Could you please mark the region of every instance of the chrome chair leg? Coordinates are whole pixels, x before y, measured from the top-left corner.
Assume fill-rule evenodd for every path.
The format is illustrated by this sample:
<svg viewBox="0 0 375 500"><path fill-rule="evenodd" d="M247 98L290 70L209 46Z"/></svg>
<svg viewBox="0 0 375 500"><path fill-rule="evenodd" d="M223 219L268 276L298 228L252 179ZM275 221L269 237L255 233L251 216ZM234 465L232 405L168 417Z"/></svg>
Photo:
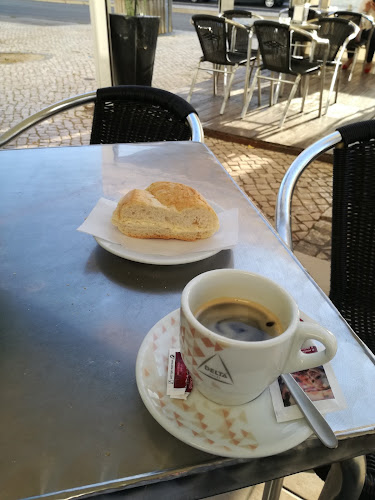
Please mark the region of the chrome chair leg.
<svg viewBox="0 0 375 500"><path fill-rule="evenodd" d="M213 64L213 95L215 96L217 95L218 81L219 74L218 73L216 70L218 69L218 65L217 64Z"/></svg>
<svg viewBox="0 0 375 500"><path fill-rule="evenodd" d="M335 68L334 73L332 78L330 87L326 104L325 114L327 114L330 103L330 100L332 92L334 89L336 81L339 65L337 64L335 64Z"/></svg>
<svg viewBox="0 0 375 500"><path fill-rule="evenodd" d="M278 102L279 97L280 93L280 88L282 84L281 81L283 75L281 74L283 73L279 73L278 79L278 83L276 84L275 97L275 104L279 103Z"/></svg>
<svg viewBox="0 0 375 500"><path fill-rule="evenodd" d="M336 80L336 84L335 99L334 103L338 103L337 102L339 87L340 83L341 73L342 72L338 71L337 79ZM341 67L342 66L339 66L339 70Z"/></svg>
<svg viewBox="0 0 375 500"><path fill-rule="evenodd" d="M294 96L299 84L301 79L301 75L299 73L296 78L291 91L289 95L289 97L284 110L283 115L280 121L279 126L280 127L282 127L284 123L286 116L290 103Z"/></svg>
<svg viewBox="0 0 375 500"><path fill-rule="evenodd" d="M258 77L260 70L260 68L258 67L253 79L248 95L246 96L245 103L242 109L241 115L241 119L245 118L244 117L247 112L248 108L251 101L255 86L258 80L258 90L259 92L260 83ZM259 99L259 95L258 93L258 97Z"/></svg>
<svg viewBox="0 0 375 500"><path fill-rule="evenodd" d="M259 76L258 77L258 107L262 106L261 105L261 82ZM254 78L255 80L255 75Z"/></svg>
<svg viewBox="0 0 375 500"><path fill-rule="evenodd" d="M300 112L303 113L305 103L309 88L309 75L307 75L303 78L304 82L303 95L302 99L301 108Z"/></svg>
<svg viewBox="0 0 375 500"><path fill-rule="evenodd" d="M279 500L280 495L283 483L283 478L273 480L265 483L264 489L262 497L262 500Z"/></svg>
<svg viewBox="0 0 375 500"><path fill-rule="evenodd" d="M227 74L228 76L228 70L227 66L224 66L224 71L223 76L224 74L223 85L225 90L228 84L228 79Z"/></svg>
<svg viewBox="0 0 375 500"><path fill-rule="evenodd" d="M319 112L318 117L321 117L322 111L323 98L325 79L325 67L323 64L321 71L321 79L319 104Z"/></svg>
<svg viewBox="0 0 375 500"><path fill-rule="evenodd" d="M223 114L226 106L226 104L230 96L231 87L232 85L235 73L238 67L238 65L231 67L229 81L225 87L224 99L220 110L220 114Z"/></svg>
<svg viewBox="0 0 375 500"><path fill-rule="evenodd" d="M337 463L332 464L318 500L358 500L361 494L364 485L366 473L366 460L365 456L360 456Z"/></svg>
<svg viewBox="0 0 375 500"><path fill-rule="evenodd" d="M274 104L274 73L275 72L271 71L270 76L272 79L270 85L269 103L270 106L273 106Z"/></svg>
<svg viewBox="0 0 375 500"><path fill-rule="evenodd" d="M251 51L252 43L252 29L248 36L247 53L247 60L246 65L245 82L244 87L243 102L243 106L245 103L246 97L250 80L252 72L254 67L255 61L252 61L251 67L251 71L250 68ZM231 46L234 47L234 45Z"/></svg>
<svg viewBox="0 0 375 500"><path fill-rule="evenodd" d="M194 86L195 86L197 78L198 72L200 68L201 60L198 64L195 74L193 77L192 83L190 89L187 99L187 102L190 102L192 95Z"/></svg>
<svg viewBox="0 0 375 500"><path fill-rule="evenodd" d="M354 68L356 64L358 58L359 48L356 48L354 52L353 62L352 63L350 73L348 78L348 82L350 82L351 81L354 70Z"/></svg>

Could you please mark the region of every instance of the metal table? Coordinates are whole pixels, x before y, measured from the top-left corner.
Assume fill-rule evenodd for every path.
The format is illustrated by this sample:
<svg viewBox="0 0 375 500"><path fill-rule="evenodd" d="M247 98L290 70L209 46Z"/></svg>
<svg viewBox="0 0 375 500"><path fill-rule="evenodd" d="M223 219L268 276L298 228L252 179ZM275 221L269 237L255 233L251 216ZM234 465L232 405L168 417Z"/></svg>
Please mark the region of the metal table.
<svg viewBox="0 0 375 500"><path fill-rule="evenodd" d="M374 357L355 336L325 296L279 239L262 215L238 188L205 145L191 142L135 145L116 145L0 151L0 225L1 229L0 290L0 428L0 479L2 500L45 496L52 499L75 498L121 490L114 498L166 498L167 494L180 498L200 498L254 484L369 452L375 448ZM140 399L135 382L135 360L142 340L155 323L178 306L182 289L189 280L201 272L222 267L239 268L261 273L282 284L296 299L302 310L335 333L339 348L332 364L347 401L347 409L326 416L341 441L337 450L327 450L313 437L288 452L259 459L228 459L207 454L182 443L164 430L150 415ZM124 189L144 187L156 180L171 180L185 183L199 189L204 196L225 208L239 207L240 241L233 250L226 250L200 262L174 266L147 265L119 258L99 247L93 238L76 230L101 196L117 200Z"/></svg>

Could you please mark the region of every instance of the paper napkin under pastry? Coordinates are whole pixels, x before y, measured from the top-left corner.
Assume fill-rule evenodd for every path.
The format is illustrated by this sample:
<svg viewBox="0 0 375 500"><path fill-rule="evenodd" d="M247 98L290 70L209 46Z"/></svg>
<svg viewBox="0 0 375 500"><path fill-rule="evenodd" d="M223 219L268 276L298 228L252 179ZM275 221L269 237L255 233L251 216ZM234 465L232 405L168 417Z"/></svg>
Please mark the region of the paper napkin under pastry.
<svg viewBox="0 0 375 500"><path fill-rule="evenodd" d="M228 249L236 245L238 240L238 209L233 209L222 211L217 213L220 223L220 227L219 231L209 238L192 242L176 240L141 239L128 237L123 234L111 223L111 217L118 203L104 198L100 198L98 202L81 226L77 230L122 246L134 252L138 252L144 254L173 256L190 253Z"/></svg>

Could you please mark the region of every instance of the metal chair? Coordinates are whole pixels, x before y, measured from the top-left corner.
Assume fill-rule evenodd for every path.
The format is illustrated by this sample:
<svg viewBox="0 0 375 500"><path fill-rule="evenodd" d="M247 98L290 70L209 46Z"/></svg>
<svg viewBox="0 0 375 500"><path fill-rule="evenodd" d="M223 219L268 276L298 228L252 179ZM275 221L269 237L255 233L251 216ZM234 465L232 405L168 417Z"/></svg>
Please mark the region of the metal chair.
<svg viewBox="0 0 375 500"><path fill-rule="evenodd" d="M326 54L326 62L323 64L328 68L333 68L333 73L326 103L325 114L327 113L332 93L336 85L335 102L336 104L338 95L340 76L339 70L344 52L349 42L357 36L359 32L359 27L351 21L337 17L327 17L325 18L321 18L318 23L319 24L318 37L330 40L329 41L329 49L328 54L318 45L314 54L314 60L323 63L323 59Z"/></svg>
<svg viewBox="0 0 375 500"><path fill-rule="evenodd" d="M203 129L195 109L181 97L167 91L147 86L118 86L99 89L95 92L88 93L69 98L53 104L30 116L0 136L0 147L4 145L25 131L52 116L75 107L95 102L90 144L101 144L190 140L200 142L204 141Z"/></svg>
<svg viewBox="0 0 375 500"><path fill-rule="evenodd" d="M257 58L251 55L251 45L252 29L247 29L244 25L235 22L222 16L200 15L193 15L192 21L198 36L203 55L200 59L195 73L192 82L187 100L190 102L198 74L200 70L213 72L213 92L215 96L217 92L217 78L219 74L224 74L224 99L219 114L223 114L228 100L236 71L241 66L246 66L245 89L245 94L247 90L247 84L250 72L250 64L253 67ZM229 40L228 34L230 30L235 30L235 35L236 39L243 40L247 37L247 45L246 54L240 51L232 50L230 40L233 40L232 33ZM201 64L206 62L211 63L213 68L201 68ZM229 80L226 84L226 78L229 72Z"/></svg>
<svg viewBox="0 0 375 500"><path fill-rule="evenodd" d="M235 19L238 22L245 25L248 31L246 32L242 29L238 30L230 24L228 26L228 42L232 51L242 55L247 58L244 92L244 103L247 93L249 84L255 64L259 65L260 56L259 49L252 49L253 29L253 24L254 20L263 20L262 16L256 14L246 10L236 9L231 10L227 10L222 13L222 16L232 21Z"/></svg>
<svg viewBox="0 0 375 500"><path fill-rule="evenodd" d="M375 25L372 17L365 14L349 11L337 11L334 13L334 17L337 17L351 21L355 24L360 28L364 26L362 25L367 22L371 27L369 30L369 35L367 40L357 40L355 39L350 41L347 46L347 50L354 51L353 62L351 66L351 70L347 81L351 81L354 70L358 57L359 50L364 47L366 48L366 55L364 59L364 66L366 63L366 57L369 49L369 45L373 34Z"/></svg>
<svg viewBox="0 0 375 500"><path fill-rule="evenodd" d="M270 105L273 105L273 82L291 84L292 88L282 116L279 123L279 128L283 125L290 103L293 98L302 77L318 73L322 68L319 111L319 117L321 113L322 100L324 85L324 66L323 62L312 62L306 59L292 56L291 52L292 40L294 33L296 32L302 35L312 42L315 47L316 42L327 48L327 44L325 40L321 40L313 33L291 27L285 24L272 21L263 21L254 22L254 28L259 44L260 51L262 59L262 63L256 72L251 87L241 114L241 118L244 118L250 103L256 82L258 82L258 91L260 88L260 80L263 79L271 82L270 97ZM282 79L283 74L292 75L296 77L294 81ZM307 86L306 84L301 107L301 112L303 111L305 100L307 93ZM260 75L263 70L271 71L271 76ZM279 73L279 77L275 79L272 75L273 72Z"/></svg>
<svg viewBox="0 0 375 500"><path fill-rule="evenodd" d="M375 120L350 124L340 128L335 132L318 141L301 153L289 168L284 177L279 190L276 208L276 228L281 238L289 248L293 251L291 228L291 205L294 188L302 172L321 154L334 147L332 217L331 285L329 297L358 336L375 355L375 190ZM373 499L375 495L375 453L366 457L367 471L362 492L360 496L361 500ZM320 477L325 479L328 471L323 468L316 471ZM328 496L324 498L345 498L353 500L359 496L345 496ZM360 470L353 472L360 487L361 475ZM349 472L343 469L343 478L348 477Z"/></svg>

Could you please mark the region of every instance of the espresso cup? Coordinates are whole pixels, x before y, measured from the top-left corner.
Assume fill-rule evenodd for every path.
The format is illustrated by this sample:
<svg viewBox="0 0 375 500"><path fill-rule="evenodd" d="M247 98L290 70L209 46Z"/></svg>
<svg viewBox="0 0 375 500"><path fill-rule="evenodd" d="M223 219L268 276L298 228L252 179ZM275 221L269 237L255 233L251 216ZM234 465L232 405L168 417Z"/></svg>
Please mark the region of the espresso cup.
<svg viewBox="0 0 375 500"><path fill-rule="evenodd" d="M319 366L328 362L334 357L337 349L337 343L333 334L318 324L300 321L299 309L291 295L275 282L263 276L254 273L230 269L221 269L207 272L197 276L187 284L182 293L180 320L180 344L182 357L193 378L194 386L207 398L217 403L227 405L239 405L249 402L258 396L283 373L289 373ZM316 340L323 344L324 350L314 353L306 354L301 351L304 342L310 339Z"/></svg>

